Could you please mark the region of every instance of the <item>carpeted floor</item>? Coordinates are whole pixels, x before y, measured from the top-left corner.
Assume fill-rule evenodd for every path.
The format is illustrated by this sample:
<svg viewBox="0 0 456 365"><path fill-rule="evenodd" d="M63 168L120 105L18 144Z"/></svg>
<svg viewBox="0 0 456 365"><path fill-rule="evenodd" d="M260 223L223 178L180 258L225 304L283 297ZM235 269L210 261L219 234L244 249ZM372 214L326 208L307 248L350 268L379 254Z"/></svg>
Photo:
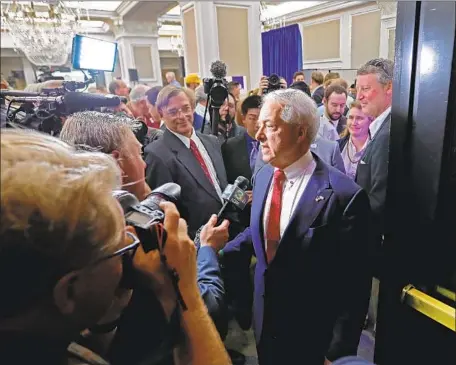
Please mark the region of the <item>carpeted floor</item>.
<svg viewBox="0 0 456 365"><path fill-rule="evenodd" d="M258 365L258 362L256 354L256 347L253 332L252 330L245 332L239 326L236 321L232 320L229 325L229 331L225 343L226 347L240 352L246 356L246 361L244 365ZM363 358L372 362L373 360L375 340L371 334L364 330L360 339L360 344L358 350L358 356Z"/></svg>

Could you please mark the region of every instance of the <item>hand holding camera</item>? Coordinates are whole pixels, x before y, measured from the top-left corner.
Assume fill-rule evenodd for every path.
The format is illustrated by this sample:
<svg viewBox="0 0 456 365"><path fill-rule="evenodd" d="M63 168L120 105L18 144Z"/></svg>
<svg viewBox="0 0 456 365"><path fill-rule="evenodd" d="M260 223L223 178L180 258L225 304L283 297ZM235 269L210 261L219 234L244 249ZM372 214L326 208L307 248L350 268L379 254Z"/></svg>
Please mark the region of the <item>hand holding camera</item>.
<svg viewBox="0 0 456 365"><path fill-rule="evenodd" d="M260 80L259 86L259 90L258 95L262 96L272 91L282 89L286 89L287 87L287 83L285 79L275 74L271 74L269 77L265 76L262 76Z"/></svg>

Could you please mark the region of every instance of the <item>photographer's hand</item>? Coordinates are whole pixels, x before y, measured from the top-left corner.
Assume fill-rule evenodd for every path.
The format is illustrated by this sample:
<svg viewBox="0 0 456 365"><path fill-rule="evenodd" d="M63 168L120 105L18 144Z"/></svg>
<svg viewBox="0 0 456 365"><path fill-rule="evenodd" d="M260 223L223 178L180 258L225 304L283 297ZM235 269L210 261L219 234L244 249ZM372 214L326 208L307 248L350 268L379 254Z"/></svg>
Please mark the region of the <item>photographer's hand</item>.
<svg viewBox="0 0 456 365"><path fill-rule="evenodd" d="M269 77L263 76L262 76L259 83L259 90L257 95L261 96L263 95L263 91L264 89L268 89L268 83L269 85L268 78Z"/></svg>
<svg viewBox="0 0 456 365"><path fill-rule="evenodd" d="M217 216L213 214L209 220L203 228L200 235L201 247L208 246L212 248L217 252L221 250L225 245L228 240L229 236L228 230L229 222L228 220L224 220L220 225L216 227L217 221Z"/></svg>
<svg viewBox="0 0 456 365"><path fill-rule="evenodd" d="M219 110L220 120L225 121L226 121L226 117L228 113L229 109L228 105L225 100L223 105L221 106Z"/></svg>

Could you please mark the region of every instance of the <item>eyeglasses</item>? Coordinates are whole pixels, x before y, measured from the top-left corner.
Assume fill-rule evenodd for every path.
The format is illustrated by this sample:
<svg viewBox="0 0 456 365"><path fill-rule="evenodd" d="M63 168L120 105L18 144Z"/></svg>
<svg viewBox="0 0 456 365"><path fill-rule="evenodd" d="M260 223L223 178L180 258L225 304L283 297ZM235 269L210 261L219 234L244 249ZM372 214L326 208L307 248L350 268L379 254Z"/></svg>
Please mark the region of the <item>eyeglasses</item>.
<svg viewBox="0 0 456 365"><path fill-rule="evenodd" d="M125 232L128 237L134 241L130 244L118 250L113 253L98 259L89 264L88 266L94 266L100 264L100 263L112 258L120 256L124 256L127 252L132 254L128 256L132 256L136 250L140 243L140 241L135 235L128 231Z"/></svg>
<svg viewBox="0 0 456 365"><path fill-rule="evenodd" d="M167 112L170 116L175 117L181 112L184 115L188 115L192 113L192 108L189 106L185 106L179 109L168 109Z"/></svg>

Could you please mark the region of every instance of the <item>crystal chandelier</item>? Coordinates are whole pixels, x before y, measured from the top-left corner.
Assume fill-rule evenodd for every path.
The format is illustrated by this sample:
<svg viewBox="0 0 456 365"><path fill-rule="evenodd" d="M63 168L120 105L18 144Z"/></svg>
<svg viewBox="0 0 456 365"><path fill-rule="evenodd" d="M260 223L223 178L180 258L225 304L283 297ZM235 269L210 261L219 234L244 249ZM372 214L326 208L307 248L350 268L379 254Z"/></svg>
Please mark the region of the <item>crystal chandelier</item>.
<svg viewBox="0 0 456 365"><path fill-rule="evenodd" d="M17 2L15 1L6 5L5 10L2 6L1 16L2 24L6 27L14 42L15 48L22 50L30 62L38 66L60 66L65 64L71 51L72 39L78 26L80 10L79 9L75 12L65 6L63 2L59 1L51 1L46 3L28 2Z"/></svg>
<svg viewBox="0 0 456 365"><path fill-rule="evenodd" d="M183 57L184 53L184 47L182 38L179 36L175 37L174 35L172 38L171 36L171 50L179 55L179 57Z"/></svg>

